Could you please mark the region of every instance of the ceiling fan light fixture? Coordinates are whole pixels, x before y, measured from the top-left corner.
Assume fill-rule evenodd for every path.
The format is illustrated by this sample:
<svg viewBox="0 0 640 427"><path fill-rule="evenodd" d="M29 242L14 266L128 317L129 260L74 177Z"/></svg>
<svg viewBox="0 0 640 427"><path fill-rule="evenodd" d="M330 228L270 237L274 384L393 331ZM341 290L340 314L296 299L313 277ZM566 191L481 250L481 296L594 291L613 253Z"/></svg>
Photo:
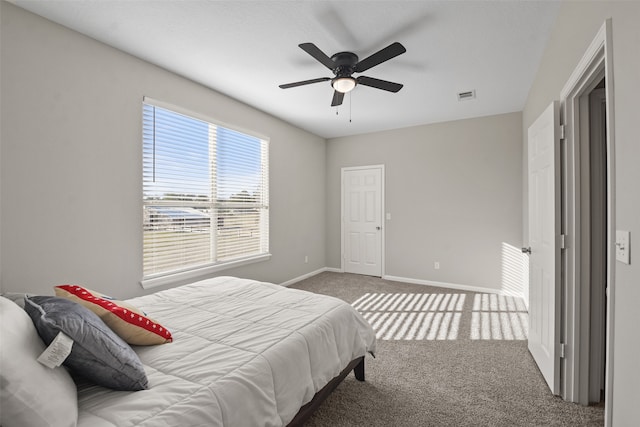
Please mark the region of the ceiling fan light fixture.
<svg viewBox="0 0 640 427"><path fill-rule="evenodd" d="M351 77L337 77L332 80L332 87L337 91L342 93L346 93L354 89L356 85L356 80Z"/></svg>
<svg viewBox="0 0 640 427"><path fill-rule="evenodd" d="M279 85L280 88L285 89L322 82L330 81L334 92L331 104L332 107L342 105L344 94L354 89L357 85L361 85L394 93L401 89L404 85L361 75L357 79L352 77L352 73L360 73L378 65L406 52L405 48L399 42L395 42L360 61L357 55L352 52L339 52L330 57L323 52L313 43L303 43L298 46L320 63L333 72L334 77L323 77Z"/></svg>

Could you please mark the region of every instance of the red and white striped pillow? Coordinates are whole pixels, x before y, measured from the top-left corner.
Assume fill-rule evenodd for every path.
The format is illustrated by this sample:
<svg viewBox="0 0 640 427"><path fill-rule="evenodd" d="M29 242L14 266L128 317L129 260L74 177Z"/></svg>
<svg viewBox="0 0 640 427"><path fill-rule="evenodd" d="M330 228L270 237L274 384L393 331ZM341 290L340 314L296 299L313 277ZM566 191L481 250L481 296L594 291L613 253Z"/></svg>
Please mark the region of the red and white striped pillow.
<svg viewBox="0 0 640 427"><path fill-rule="evenodd" d="M56 296L66 298L79 303L95 313L118 335L126 342L133 345L156 345L171 342L172 338L170 331L130 304L120 301L78 285L60 285L54 287Z"/></svg>

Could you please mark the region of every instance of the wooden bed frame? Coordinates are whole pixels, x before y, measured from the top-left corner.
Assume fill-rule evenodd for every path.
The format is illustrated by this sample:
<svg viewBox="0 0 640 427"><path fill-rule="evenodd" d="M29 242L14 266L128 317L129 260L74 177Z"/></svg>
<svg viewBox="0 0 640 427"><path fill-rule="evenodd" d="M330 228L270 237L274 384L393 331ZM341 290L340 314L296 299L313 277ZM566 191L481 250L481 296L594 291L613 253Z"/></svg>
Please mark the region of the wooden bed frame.
<svg viewBox="0 0 640 427"><path fill-rule="evenodd" d="M301 408L294 418L286 427L302 427L304 424L321 404L335 389L343 380L348 374L353 369L355 377L358 381L365 381L365 366L364 355L350 362L345 369L343 369L339 375L335 377L320 390L316 393L311 401L303 406Z"/></svg>

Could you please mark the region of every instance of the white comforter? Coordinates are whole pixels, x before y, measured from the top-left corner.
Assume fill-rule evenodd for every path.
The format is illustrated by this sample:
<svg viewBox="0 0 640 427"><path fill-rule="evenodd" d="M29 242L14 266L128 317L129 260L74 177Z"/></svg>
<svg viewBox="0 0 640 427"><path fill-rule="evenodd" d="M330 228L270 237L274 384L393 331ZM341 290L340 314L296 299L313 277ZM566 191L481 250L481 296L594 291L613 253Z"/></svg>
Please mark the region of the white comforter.
<svg viewBox="0 0 640 427"><path fill-rule="evenodd" d="M232 427L281 426L291 421L301 406L310 401L315 393L334 377L352 360L375 350L375 335L369 324L349 305L341 300L267 283L229 277L219 277L129 300L172 332L174 342L158 346L134 347L145 367L150 386L149 390L134 392L119 392L84 383L78 386L79 426L228 426Z"/></svg>

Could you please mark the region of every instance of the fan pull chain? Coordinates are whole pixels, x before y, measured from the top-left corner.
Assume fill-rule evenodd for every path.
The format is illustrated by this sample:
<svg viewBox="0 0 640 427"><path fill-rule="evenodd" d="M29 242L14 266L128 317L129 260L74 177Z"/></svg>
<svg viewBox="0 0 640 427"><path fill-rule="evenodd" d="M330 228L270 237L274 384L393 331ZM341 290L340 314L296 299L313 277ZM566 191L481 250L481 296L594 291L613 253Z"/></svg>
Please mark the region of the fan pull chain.
<svg viewBox="0 0 640 427"><path fill-rule="evenodd" d="M349 121L351 124L352 120L352 92L349 92L349 104L350 108L349 115Z"/></svg>

